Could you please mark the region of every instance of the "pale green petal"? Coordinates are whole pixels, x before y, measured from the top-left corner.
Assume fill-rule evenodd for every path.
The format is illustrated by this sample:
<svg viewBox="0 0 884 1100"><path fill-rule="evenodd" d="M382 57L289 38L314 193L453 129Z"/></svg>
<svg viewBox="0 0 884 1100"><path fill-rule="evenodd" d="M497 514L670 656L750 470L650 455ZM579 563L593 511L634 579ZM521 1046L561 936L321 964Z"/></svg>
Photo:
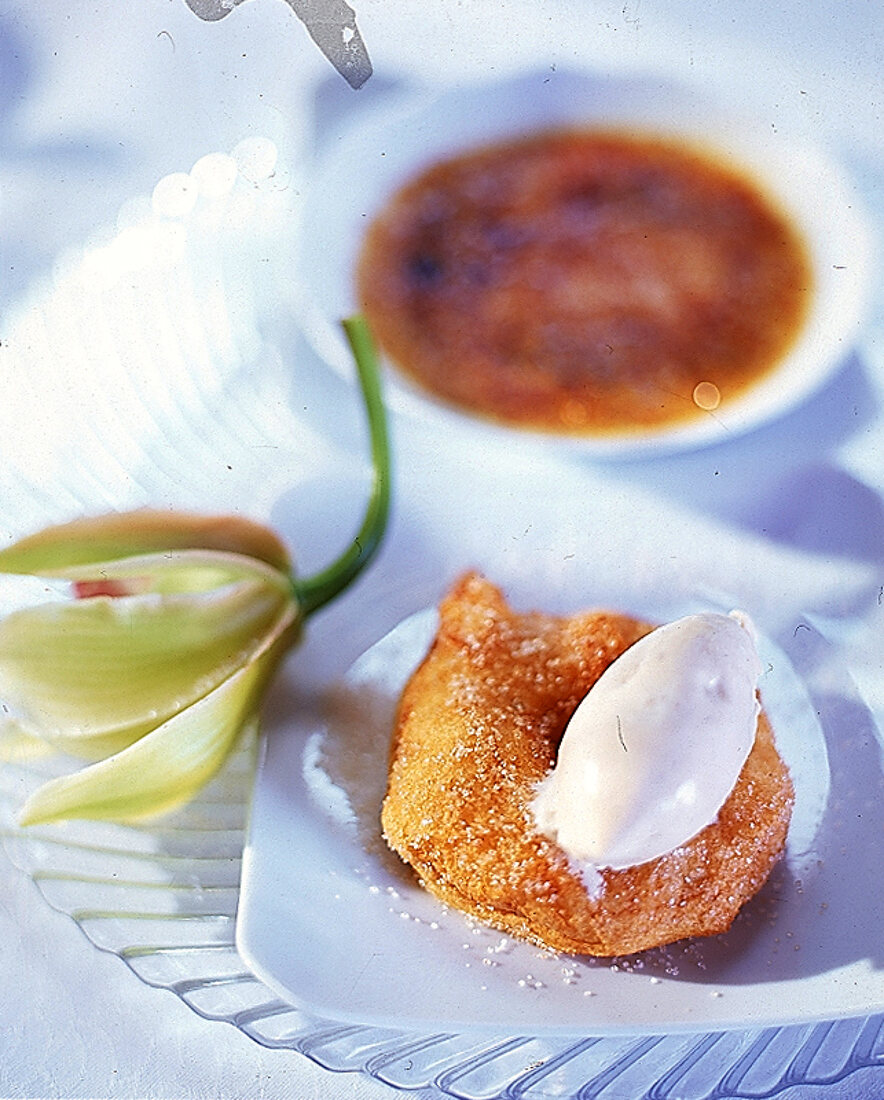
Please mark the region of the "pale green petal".
<svg viewBox="0 0 884 1100"><path fill-rule="evenodd" d="M66 580L78 585L88 585L98 594L121 595L146 593L165 594L206 592L243 580L256 580L287 594L291 588L291 582L287 575L256 559L226 552L203 550L169 550L149 554L69 566L40 574L41 578ZM11 581L0 573L0 584Z"/></svg>
<svg viewBox="0 0 884 1100"><path fill-rule="evenodd" d="M0 552L0 572L62 575L68 567L137 555L183 549L217 550L260 560L285 573L290 573L291 563L285 545L265 526L234 516L215 516L145 509L84 518L48 528L21 540Z"/></svg>
<svg viewBox="0 0 884 1100"><path fill-rule="evenodd" d="M52 603L14 612L0 622L0 696L34 729L64 751L91 761L122 749L215 688L262 650L267 638L297 615L289 587L278 573L274 583L256 573L250 578L217 590L159 596L152 594L119 598L98 598Z"/></svg>
<svg viewBox="0 0 884 1100"><path fill-rule="evenodd" d="M48 781L28 799L19 817L22 825L42 824L72 818L134 822L169 811L190 800L220 768L243 727L255 716L263 691L285 649L285 627L282 623L272 644L262 651L261 656L212 691L121 752L70 775Z"/></svg>
<svg viewBox="0 0 884 1100"><path fill-rule="evenodd" d="M0 762L9 763L27 763L44 758L53 752L52 747L43 739L28 731L17 722L11 719L0 722Z"/></svg>

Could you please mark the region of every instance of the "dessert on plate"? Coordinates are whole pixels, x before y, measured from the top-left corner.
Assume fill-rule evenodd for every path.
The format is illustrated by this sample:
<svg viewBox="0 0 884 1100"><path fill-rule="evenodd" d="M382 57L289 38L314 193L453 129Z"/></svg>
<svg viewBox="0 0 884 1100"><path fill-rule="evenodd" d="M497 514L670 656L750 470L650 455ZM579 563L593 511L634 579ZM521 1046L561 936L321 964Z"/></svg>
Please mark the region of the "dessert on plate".
<svg viewBox="0 0 884 1100"><path fill-rule="evenodd" d="M743 905L761 888L785 847L794 789L754 686L761 671L749 622L736 613L693 615L658 628L624 615L599 610L566 616L513 610L498 589L480 574L468 573L457 581L439 606L439 628L429 651L405 687L398 710L382 817L383 836L433 895L482 921L556 951L613 957L727 929Z"/></svg>

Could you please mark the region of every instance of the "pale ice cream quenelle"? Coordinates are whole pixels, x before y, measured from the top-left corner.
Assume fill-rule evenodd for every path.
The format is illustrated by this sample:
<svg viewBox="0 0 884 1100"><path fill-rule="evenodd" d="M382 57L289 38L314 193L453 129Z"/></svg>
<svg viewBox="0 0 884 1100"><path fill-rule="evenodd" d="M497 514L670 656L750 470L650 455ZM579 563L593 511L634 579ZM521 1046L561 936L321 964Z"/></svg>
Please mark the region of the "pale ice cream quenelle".
<svg viewBox="0 0 884 1100"><path fill-rule="evenodd" d="M755 686L761 671L750 622L736 611L730 615L703 612L657 628L631 646L607 668L576 709L564 733L554 768L540 784L532 807L538 830L556 841L571 859L603 868L621 869L650 861L682 845L715 819L730 793L753 746L759 709Z"/></svg>

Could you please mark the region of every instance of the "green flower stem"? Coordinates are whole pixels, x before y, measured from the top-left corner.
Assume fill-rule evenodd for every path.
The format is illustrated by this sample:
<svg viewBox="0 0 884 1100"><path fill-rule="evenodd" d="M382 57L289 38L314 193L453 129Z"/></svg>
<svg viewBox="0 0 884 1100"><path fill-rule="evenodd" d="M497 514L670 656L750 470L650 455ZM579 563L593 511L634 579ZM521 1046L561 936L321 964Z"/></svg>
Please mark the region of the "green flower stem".
<svg viewBox="0 0 884 1100"><path fill-rule="evenodd" d="M332 600L351 584L374 557L382 541L389 517L391 489L391 465L386 412L381 392L379 364L373 340L364 319L357 316L342 322L355 360L367 416L373 469L373 484L365 515L359 531L345 552L327 567L312 577L293 580L294 588L304 618Z"/></svg>

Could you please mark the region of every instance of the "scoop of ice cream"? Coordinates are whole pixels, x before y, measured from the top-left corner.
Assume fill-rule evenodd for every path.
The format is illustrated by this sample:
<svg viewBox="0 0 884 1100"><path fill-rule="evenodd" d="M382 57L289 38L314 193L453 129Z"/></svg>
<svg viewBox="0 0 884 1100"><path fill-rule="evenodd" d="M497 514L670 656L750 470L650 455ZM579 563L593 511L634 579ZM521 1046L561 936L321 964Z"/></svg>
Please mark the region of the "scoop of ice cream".
<svg viewBox="0 0 884 1100"><path fill-rule="evenodd" d="M555 767L540 784L532 807L538 831L554 839L571 858L603 868L626 868L657 858L691 839L715 818L734 785L753 745L759 708L755 687L761 668L750 624L743 615L707 613L689 616L656 629L629 648L609 666L575 710L562 738Z"/></svg>

